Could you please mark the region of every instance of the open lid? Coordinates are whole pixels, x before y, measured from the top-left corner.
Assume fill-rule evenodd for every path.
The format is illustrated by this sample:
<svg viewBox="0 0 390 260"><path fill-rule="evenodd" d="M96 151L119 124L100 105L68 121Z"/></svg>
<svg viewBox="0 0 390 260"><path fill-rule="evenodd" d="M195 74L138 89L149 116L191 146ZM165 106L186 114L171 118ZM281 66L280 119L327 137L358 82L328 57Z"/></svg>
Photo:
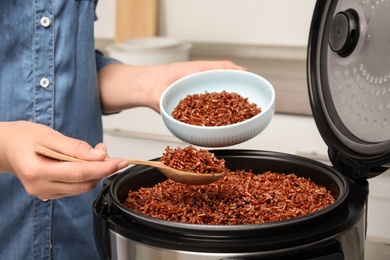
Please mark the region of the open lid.
<svg viewBox="0 0 390 260"><path fill-rule="evenodd" d="M383 172L389 167L390 157L390 23L390 1L357 0L318 0L313 14L308 47L307 67L308 87L313 115L320 133L329 148L328 153L333 166L346 176L355 179L371 177Z"/></svg>

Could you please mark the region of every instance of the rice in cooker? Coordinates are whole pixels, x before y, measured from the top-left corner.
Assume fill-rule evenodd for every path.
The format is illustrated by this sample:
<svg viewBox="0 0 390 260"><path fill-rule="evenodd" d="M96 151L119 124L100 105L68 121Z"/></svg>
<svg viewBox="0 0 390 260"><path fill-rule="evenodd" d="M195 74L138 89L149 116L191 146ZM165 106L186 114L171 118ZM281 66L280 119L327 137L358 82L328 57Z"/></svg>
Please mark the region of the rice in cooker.
<svg viewBox="0 0 390 260"><path fill-rule="evenodd" d="M123 203L126 207L140 213L156 218L169 221L194 224L225 225L255 224L285 220L294 218L318 211L332 204L336 200L325 187L317 185L309 179L300 177L293 173L288 174L272 172L271 171L255 174L251 171L240 170L232 171L227 170L223 179L208 185L196 186L177 183L169 179L159 183L153 187L143 187L138 190L130 190L126 199ZM165 158L167 163L181 159L180 153L175 154L175 150L168 147L169 155ZM181 164L189 168L196 168L197 160L181 160ZM213 169L221 170L220 165L213 167L212 160L208 162ZM189 151L197 149L190 147ZM197 156L188 156L194 158Z"/></svg>

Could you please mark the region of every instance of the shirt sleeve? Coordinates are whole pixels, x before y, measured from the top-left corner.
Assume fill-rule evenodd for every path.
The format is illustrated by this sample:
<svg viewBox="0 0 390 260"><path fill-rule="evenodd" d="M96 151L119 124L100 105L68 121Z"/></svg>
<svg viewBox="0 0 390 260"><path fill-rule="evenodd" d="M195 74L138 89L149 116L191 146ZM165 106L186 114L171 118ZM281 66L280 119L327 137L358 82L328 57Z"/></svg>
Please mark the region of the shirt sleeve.
<svg viewBox="0 0 390 260"><path fill-rule="evenodd" d="M96 61L96 65L97 71L98 71L104 67L105 66L114 63L121 63L121 62L115 59L104 55L101 51L97 50L95 50Z"/></svg>

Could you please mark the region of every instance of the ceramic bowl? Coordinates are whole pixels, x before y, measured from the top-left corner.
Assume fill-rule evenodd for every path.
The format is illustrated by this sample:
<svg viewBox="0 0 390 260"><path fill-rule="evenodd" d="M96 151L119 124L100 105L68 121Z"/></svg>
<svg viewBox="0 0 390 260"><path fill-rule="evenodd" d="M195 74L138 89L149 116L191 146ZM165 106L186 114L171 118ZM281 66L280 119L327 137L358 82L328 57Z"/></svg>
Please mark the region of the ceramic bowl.
<svg viewBox="0 0 390 260"><path fill-rule="evenodd" d="M273 86L264 78L257 74L245 71L221 69L223 70L209 70L189 75L180 79L169 86L164 92L160 100L160 112L166 126L172 134L183 141L193 145L205 147L226 147L244 142L254 137L263 131L269 124L274 114L275 106L275 92ZM262 109L261 113L251 118L241 122L224 126L198 126L180 122L172 117L172 113L178 103L188 95L199 94L203 94L206 92L220 92L224 91L237 93L244 98L248 98L249 103L255 103Z"/></svg>

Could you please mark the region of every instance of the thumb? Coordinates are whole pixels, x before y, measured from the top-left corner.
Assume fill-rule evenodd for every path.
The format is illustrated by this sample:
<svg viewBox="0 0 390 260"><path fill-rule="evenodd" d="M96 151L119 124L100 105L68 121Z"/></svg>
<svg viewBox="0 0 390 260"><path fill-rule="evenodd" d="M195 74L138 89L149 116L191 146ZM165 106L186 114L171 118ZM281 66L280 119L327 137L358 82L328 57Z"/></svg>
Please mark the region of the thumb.
<svg viewBox="0 0 390 260"><path fill-rule="evenodd" d="M104 145L103 144L99 144L94 148L91 146L86 142L81 140L70 138L68 140L64 141L59 145L56 147L51 148L53 149L64 154L77 158L88 161L101 161L106 159L107 155L106 149Z"/></svg>
<svg viewBox="0 0 390 260"><path fill-rule="evenodd" d="M104 143L100 143L96 145L94 149L99 151L103 153L104 154L106 154L106 158L105 158L106 160L110 158L107 152L107 149Z"/></svg>

